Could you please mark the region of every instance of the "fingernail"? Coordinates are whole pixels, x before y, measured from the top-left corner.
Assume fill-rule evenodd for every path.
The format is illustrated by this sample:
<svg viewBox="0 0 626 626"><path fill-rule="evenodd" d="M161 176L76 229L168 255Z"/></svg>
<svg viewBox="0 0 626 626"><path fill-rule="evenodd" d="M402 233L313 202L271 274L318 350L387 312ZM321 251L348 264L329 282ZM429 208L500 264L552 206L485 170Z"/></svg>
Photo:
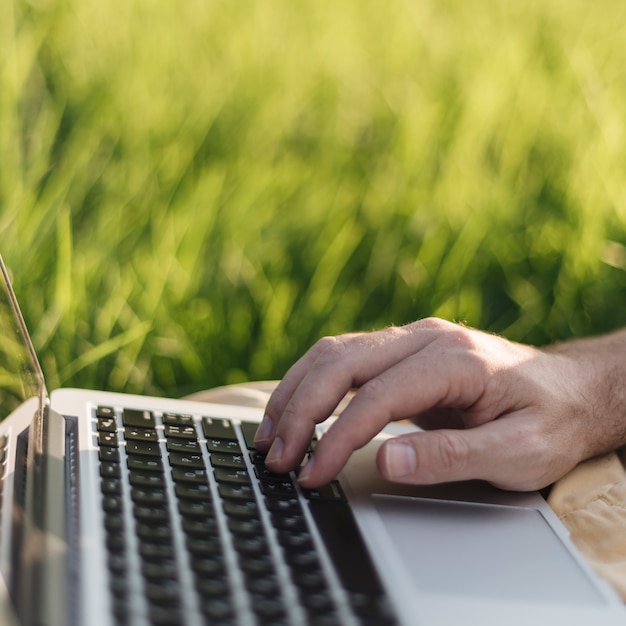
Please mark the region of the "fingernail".
<svg viewBox="0 0 626 626"><path fill-rule="evenodd" d="M387 469L388 473L391 478L400 478L414 473L416 469L416 456L413 447L408 444L398 441L389 441L386 445L385 453Z"/></svg>
<svg viewBox="0 0 626 626"><path fill-rule="evenodd" d="M261 443L266 441L270 439L273 432L273 423L267 415L264 416L256 432L254 439L254 443Z"/></svg>
<svg viewBox="0 0 626 626"><path fill-rule="evenodd" d="M304 467L303 467L298 476L298 481L300 482L308 480L313 470L314 466L314 458L315 457L311 456Z"/></svg>
<svg viewBox="0 0 626 626"><path fill-rule="evenodd" d="M280 437L276 437L267 455L266 459L266 463L270 463L278 462L282 458L284 447L283 441Z"/></svg>

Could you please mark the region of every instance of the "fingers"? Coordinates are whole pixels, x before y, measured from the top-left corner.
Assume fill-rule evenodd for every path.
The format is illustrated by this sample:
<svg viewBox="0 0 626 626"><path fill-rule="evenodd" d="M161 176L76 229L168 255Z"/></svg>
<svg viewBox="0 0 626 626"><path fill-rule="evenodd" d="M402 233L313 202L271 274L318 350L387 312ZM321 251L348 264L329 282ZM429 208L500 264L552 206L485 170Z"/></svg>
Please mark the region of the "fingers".
<svg viewBox="0 0 626 626"><path fill-rule="evenodd" d="M278 421L288 408L291 400L299 386L313 368L314 369L319 358L326 353L322 360L330 360L329 355L337 354L338 357L351 337L347 335L340 338L328 337L321 339L290 368L273 393L266 408L266 413L255 437L255 445L259 450L266 451L274 441ZM326 381L320 381L310 400L313 405L312 410L316 413L330 415L338 402L335 398L344 388L343 395L347 392L351 383L349 375L345 372L340 372ZM306 422L303 433L309 433L309 440L315 423Z"/></svg>
<svg viewBox="0 0 626 626"><path fill-rule="evenodd" d="M467 360L460 355L455 358L434 358L432 352L439 350L428 346L416 354L410 356L364 384L357 392L338 420L332 425L316 447L315 453L300 474L300 481L303 486L316 487L333 478L342 468L353 451L361 447L380 432L385 425L392 421L409 418L433 407L469 407L477 400L483 388L483 384L472 384L466 375L468 368Z"/></svg>
<svg viewBox="0 0 626 626"><path fill-rule="evenodd" d="M425 321L400 328L390 328L372 333L323 338L291 368L272 396L268 404L265 417L256 435L255 444L261 451L271 449L268 455L268 465L277 472L292 469L302 457L316 424L326 419L349 390L363 384L434 340L434 333L442 323Z"/></svg>

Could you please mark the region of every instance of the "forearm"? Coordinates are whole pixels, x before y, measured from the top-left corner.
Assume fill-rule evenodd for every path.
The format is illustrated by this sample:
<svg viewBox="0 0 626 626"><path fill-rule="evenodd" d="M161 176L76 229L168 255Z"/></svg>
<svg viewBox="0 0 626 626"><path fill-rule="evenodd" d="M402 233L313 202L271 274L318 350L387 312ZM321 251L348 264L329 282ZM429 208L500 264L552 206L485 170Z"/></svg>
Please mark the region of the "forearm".
<svg viewBox="0 0 626 626"><path fill-rule="evenodd" d="M573 367L563 371L572 371L574 376L581 409L586 413L588 421L588 439L590 448L586 456L591 456L626 444L626 328L610 334L595 337L565 341L547 347L543 350L549 354L562 356L568 360Z"/></svg>

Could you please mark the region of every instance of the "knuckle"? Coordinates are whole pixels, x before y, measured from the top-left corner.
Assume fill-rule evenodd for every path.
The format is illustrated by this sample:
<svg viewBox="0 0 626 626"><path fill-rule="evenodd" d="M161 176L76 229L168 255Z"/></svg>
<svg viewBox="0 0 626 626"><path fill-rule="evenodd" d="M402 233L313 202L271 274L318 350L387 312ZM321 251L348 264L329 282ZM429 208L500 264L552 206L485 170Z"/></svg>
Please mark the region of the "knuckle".
<svg viewBox="0 0 626 626"><path fill-rule="evenodd" d="M454 431L435 431L435 452L440 469L447 475L452 476L461 473L467 462L469 454L469 448L464 438Z"/></svg>
<svg viewBox="0 0 626 626"><path fill-rule="evenodd" d="M441 331L449 329L451 325L451 323L436 317L427 317L408 324L407 327L412 330L421 331L428 330Z"/></svg>
<svg viewBox="0 0 626 626"><path fill-rule="evenodd" d="M345 359L348 349L348 338L344 335L339 335L341 336L325 337L316 342L317 355L316 363L319 365L333 364L337 362Z"/></svg>
<svg viewBox="0 0 626 626"><path fill-rule="evenodd" d="M366 401L374 401L379 400L385 396L387 386L383 377L377 376L368 381L359 389L358 393L361 398Z"/></svg>
<svg viewBox="0 0 626 626"><path fill-rule="evenodd" d="M315 344L314 349L317 353L323 353L327 349L332 346L336 343L338 338L335 336L324 336L318 340Z"/></svg>
<svg viewBox="0 0 626 626"><path fill-rule="evenodd" d="M467 351L475 351L479 346L479 339L482 335L479 332L460 325L454 325L448 336L450 342L455 348Z"/></svg>

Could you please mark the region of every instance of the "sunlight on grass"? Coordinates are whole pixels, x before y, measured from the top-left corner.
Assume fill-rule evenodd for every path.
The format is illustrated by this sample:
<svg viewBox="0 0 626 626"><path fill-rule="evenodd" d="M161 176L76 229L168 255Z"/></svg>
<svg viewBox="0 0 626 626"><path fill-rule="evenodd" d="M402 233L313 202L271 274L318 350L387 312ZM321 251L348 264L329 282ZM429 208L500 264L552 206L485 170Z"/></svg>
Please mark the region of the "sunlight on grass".
<svg viewBox="0 0 626 626"><path fill-rule="evenodd" d="M322 334L373 328L435 314L536 343L613 329L626 321L618 303L626 291L625 265L618 253L626 244L626 70L626 6L604 0L591 6L580 1L549 0L518 5L492 0L477 6L462 2L350 1L187 2L178 4L83 0L8 0L0 5L0 230L3 255L15 274L15 286L51 387L71 384L137 392L180 393L232 381L279 377L296 357Z"/></svg>

